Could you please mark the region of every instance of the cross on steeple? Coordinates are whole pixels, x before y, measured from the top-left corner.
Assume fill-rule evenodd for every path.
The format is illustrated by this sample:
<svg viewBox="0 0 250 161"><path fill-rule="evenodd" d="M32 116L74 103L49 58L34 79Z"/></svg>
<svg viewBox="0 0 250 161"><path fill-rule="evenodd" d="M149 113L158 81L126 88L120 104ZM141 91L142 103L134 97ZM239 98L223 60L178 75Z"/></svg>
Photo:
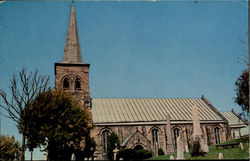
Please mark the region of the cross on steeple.
<svg viewBox="0 0 250 161"><path fill-rule="evenodd" d="M68 26L67 36L65 44L63 60L63 63L82 63L82 59L81 55L80 44L78 32L77 26L75 13L74 0L72 0L72 5L70 13L70 17L69 21Z"/></svg>

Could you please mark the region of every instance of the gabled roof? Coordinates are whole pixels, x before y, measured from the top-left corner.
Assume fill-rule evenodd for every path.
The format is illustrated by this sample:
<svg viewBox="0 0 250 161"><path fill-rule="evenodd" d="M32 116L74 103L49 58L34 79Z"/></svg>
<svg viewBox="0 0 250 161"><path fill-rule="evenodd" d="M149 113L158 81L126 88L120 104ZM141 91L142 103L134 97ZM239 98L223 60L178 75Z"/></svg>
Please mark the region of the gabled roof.
<svg viewBox="0 0 250 161"><path fill-rule="evenodd" d="M165 121L167 112L170 117L171 123L176 122L186 122L192 123L192 108L195 104L198 108L200 123L208 121L210 122L217 121L225 121L222 115L209 103L205 99L193 98L184 98L180 99L168 98L92 98L92 115L93 123L97 125L112 124L151 124L149 123L158 124L165 124L166 120Z"/></svg>
<svg viewBox="0 0 250 161"><path fill-rule="evenodd" d="M233 112L221 112L221 113L228 121L229 126L232 127L243 127L247 126L243 121L241 117L236 114L236 113L232 111Z"/></svg>
<svg viewBox="0 0 250 161"><path fill-rule="evenodd" d="M81 55L80 44L78 32L76 21L75 10L74 3L72 3L72 5L71 9L69 22L68 27L67 36L65 44L64 54L63 59L63 63L82 63L82 59Z"/></svg>

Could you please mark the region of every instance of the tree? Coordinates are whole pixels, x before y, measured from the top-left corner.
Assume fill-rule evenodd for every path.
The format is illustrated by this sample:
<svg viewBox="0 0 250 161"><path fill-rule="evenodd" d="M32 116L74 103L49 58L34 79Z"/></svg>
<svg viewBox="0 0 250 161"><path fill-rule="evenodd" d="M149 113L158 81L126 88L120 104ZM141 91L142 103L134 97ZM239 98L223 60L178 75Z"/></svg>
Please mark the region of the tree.
<svg viewBox="0 0 250 161"><path fill-rule="evenodd" d="M48 153L48 160L70 160L72 154L76 152L82 151L81 143L89 134L89 129L93 126L90 122L90 115L88 110L71 97L71 94L59 89L53 90L49 89L46 91L38 94L38 95L29 107L25 110L25 117L28 121L27 132L27 138L28 142L27 144L30 150L38 146L44 145Z"/></svg>
<svg viewBox="0 0 250 161"><path fill-rule="evenodd" d="M120 141L116 133L114 132L113 132L108 136L107 141L107 154L108 152L107 156L109 160L113 160L114 159L113 156L113 151L115 148L115 144L119 144L120 142Z"/></svg>
<svg viewBox="0 0 250 161"><path fill-rule="evenodd" d="M0 98L2 99L2 103L0 104L0 108L1 107L7 111L8 115L3 115L5 116L9 118L10 118L17 123L17 126L19 131L22 135L22 154L20 159L24 161L25 155L26 130L27 120L24 119L24 112L26 107L30 106L30 105L32 101L36 96L39 93L46 90L48 86L49 82L49 76L39 75L37 70L36 69L33 73L32 70L28 75L26 67L25 69L24 67L19 74L18 78L14 73L12 78L10 81L10 85L9 87L11 95L12 96L8 97L6 92L2 89L0 91Z"/></svg>
<svg viewBox="0 0 250 161"><path fill-rule="evenodd" d="M236 81L235 83L236 89L235 88L236 93L235 102L242 108L242 112L241 114L243 115L244 119L246 119L246 115L250 114L249 113L249 74L248 70L245 70Z"/></svg>
<svg viewBox="0 0 250 161"><path fill-rule="evenodd" d="M76 161L81 161L85 159L85 158L89 158L94 156L93 155L95 151L96 147L96 144L93 137L92 139L90 136L90 130L87 135L84 140L85 140L85 144L84 148L80 145L76 145L79 147L75 149L74 153L76 157Z"/></svg>
<svg viewBox="0 0 250 161"><path fill-rule="evenodd" d="M1 136L0 139L0 160L9 161L16 159L16 160L20 160L21 158L21 148L19 142L15 141L15 139L12 135L12 137L6 136Z"/></svg>

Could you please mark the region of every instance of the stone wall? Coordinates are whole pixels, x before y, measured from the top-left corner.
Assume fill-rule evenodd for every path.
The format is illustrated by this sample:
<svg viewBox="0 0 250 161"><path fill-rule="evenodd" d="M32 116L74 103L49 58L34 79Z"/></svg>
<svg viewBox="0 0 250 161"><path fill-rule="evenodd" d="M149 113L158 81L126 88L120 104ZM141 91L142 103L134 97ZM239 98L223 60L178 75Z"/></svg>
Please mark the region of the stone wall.
<svg viewBox="0 0 250 161"><path fill-rule="evenodd" d="M55 63L55 88L63 89L63 80L67 77L70 80L68 89L64 89L65 90L72 93L72 96L76 98L86 105L88 107L90 107L90 100L89 81L89 64L71 64L59 63ZM81 88L79 89L75 89L75 81L78 77L79 78L81 82Z"/></svg>
<svg viewBox="0 0 250 161"><path fill-rule="evenodd" d="M129 135L133 135L129 142L126 144L126 148L133 148L137 143L138 145L138 137L140 140L140 145L141 145L147 150L153 151L152 138L152 131L153 129L157 129L159 131L158 136L159 147L160 149L161 147L166 155L166 126L164 125L141 125L135 126L131 125L109 126L99 126L95 125L92 130L91 132L91 136L94 137L95 141L97 145L96 147L96 151L94 155L97 159L103 159L102 134L103 130L107 130L111 132L115 132L118 136L120 139L121 144ZM221 142L227 141L226 140L226 125L223 123L212 123L208 124L201 124L201 128L202 130L203 136L207 141L208 144L215 144L214 128L218 126L221 130ZM191 143L192 136L193 130L193 126L192 122L187 124L171 124L172 139L174 144L174 134L173 130L176 128L180 129L183 135L183 140L184 146L187 145L190 147ZM142 136L139 135L143 135L146 139L145 138L144 140ZM149 147L148 144L152 144Z"/></svg>

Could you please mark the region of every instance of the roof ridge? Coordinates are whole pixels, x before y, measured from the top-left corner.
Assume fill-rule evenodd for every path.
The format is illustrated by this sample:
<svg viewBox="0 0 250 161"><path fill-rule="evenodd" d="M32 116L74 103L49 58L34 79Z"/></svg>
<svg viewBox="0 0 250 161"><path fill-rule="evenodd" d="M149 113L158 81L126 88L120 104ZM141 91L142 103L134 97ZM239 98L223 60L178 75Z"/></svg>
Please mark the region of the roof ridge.
<svg viewBox="0 0 250 161"><path fill-rule="evenodd" d="M187 97L183 98L173 97L92 97L92 99L202 99L200 98L195 98Z"/></svg>

